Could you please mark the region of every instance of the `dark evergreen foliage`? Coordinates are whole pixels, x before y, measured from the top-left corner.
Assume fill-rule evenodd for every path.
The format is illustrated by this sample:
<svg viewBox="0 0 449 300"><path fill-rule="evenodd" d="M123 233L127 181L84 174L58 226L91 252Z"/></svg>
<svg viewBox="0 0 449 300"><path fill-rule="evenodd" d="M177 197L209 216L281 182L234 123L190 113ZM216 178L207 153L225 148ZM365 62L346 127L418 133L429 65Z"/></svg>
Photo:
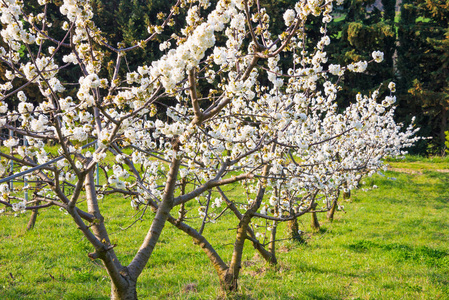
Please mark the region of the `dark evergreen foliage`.
<svg viewBox="0 0 449 300"><path fill-rule="evenodd" d="M342 79L343 88L339 93L338 101L342 108L354 99L357 93L369 94L380 86L381 93L388 93L387 86L390 81L397 81L398 120L408 124L413 116L417 117L417 125L421 128L420 135L433 138L418 142L412 152L422 154L444 154L448 118L449 96L449 2L442 0L402 0L400 15L395 10L396 0L346 0L342 6L334 8L335 21L328 25L332 41L327 51L334 54L328 61L344 65L360 60L371 60L372 50L382 50L385 54L385 60L380 64L370 64L367 71L363 74L347 72ZM148 37L147 26L162 24L160 12L168 14L171 6L175 1L159 0L92 0L91 4L95 13L95 23L103 32L109 44L115 47L129 47ZM185 26L181 12L173 26L154 41L149 43L145 47L128 53L122 71L135 69L134 65L127 65L128 61L145 62L149 64L160 56L159 43L166 40L174 32ZM261 4L276 15L281 17L286 7L293 7L296 0L261 0ZM61 26L61 21L54 17L63 1L55 0L47 6L47 17L53 24L53 28ZM282 34L285 26L283 18L272 19L272 32L276 35ZM105 56L109 73L113 72L116 58L111 55ZM65 74L63 69L60 73L70 82L77 81L72 72ZM25 1L25 8L30 10L38 5L36 0ZM38 91L28 87L26 93L31 97L40 97ZM312 25L308 27L309 35L313 40L314 32L320 29ZM65 52L63 48L54 58L60 63ZM2 64L0 64L0 80L5 80ZM15 100L8 100L13 108ZM53 37L52 28L48 28L49 32ZM395 23L395 17L399 19L399 24ZM110 78L112 74L102 74ZM74 90L76 94L76 86L70 86ZM63 36L54 36L61 40ZM216 41L220 43L219 36Z"/></svg>
<svg viewBox="0 0 449 300"><path fill-rule="evenodd" d="M331 63L335 63L346 65L359 60L364 60L368 61L372 59L371 53L375 50L379 50L385 53L385 58L383 62L379 64L370 64L367 70L364 74L346 72L343 78L343 89L339 94L338 100L340 105L344 107L354 100L357 93L368 94L381 87L381 92L385 92L389 82L393 80L393 58L395 47L394 14L394 0L384 0L382 3L384 8L376 6L374 1L370 0L349 0L344 2L343 6L336 8L335 21L330 24L330 29L332 42L329 47L329 52L334 55L330 60Z"/></svg>
<svg viewBox="0 0 449 300"><path fill-rule="evenodd" d="M449 7L448 1L405 0L402 7L398 32L399 36L398 59L398 85L399 111L401 116L414 115L418 116L418 123L422 127L421 134L433 138L419 143L417 151L421 153L438 154L444 153L445 132L447 128L447 119L449 99Z"/></svg>

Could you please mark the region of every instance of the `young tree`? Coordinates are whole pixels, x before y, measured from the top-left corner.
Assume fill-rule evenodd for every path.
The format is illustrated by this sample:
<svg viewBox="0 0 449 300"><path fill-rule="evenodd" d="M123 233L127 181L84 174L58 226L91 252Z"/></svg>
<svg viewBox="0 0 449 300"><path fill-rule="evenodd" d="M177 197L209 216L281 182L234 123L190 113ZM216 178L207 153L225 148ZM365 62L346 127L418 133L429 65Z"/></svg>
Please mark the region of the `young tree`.
<svg viewBox="0 0 449 300"><path fill-rule="evenodd" d="M280 34L272 34L270 14L258 1L220 0L215 2L178 0L168 12L159 14L159 22L149 26L147 38L130 47L122 48L111 45L93 21L93 14L88 0L67 0L57 3L63 20L60 40L47 34L53 21L45 14L52 1L40 0L41 12L32 14L24 12L21 1L1 0L2 39L7 47L0 48L1 62L7 69L8 82L1 86L0 126L25 139L28 146L13 137L3 141L2 162L12 161L24 171L31 169L42 184L44 193L37 193L31 202L21 198L5 184L0 186L1 203L15 212L57 206L66 211L94 249L88 256L102 261L111 279L112 299L137 299L136 282L152 254L167 221L194 238L211 260L225 290L236 290L245 240L249 240L266 260L276 262L274 234L267 251L259 240L260 234L250 225L259 218L277 222L288 221L320 208L319 199L324 201L324 210L330 209L341 190L347 191L356 188L361 176L375 172L382 167L381 159L387 155L397 156L414 141L412 127L404 131L393 119L395 97L391 95L379 100L377 91L369 97L360 95L341 113L337 106L338 78L347 72L364 73L369 62L361 61L344 66L336 65L323 66L327 60L326 47L330 42L326 26L332 19L332 1L301 1L282 13L284 24ZM122 265L111 242L98 200L112 194L132 196L131 206L150 206L155 214L145 237L131 262L126 266ZM220 218L212 213L224 201L238 220L231 262L226 264L203 233L205 225ZM127 54L155 39L172 25L174 16L185 18L186 26L161 44L159 54L150 65L142 65L128 71ZM199 202L198 209L203 221L198 231L186 224L187 204L194 206L197 197L204 197L208 202ZM111 169L103 169L107 184L96 186L94 180L95 167L109 154L116 159ZM238 203L219 187L241 182L247 194L247 203ZM314 49L308 49L307 21L312 16L322 21ZM26 85L37 85L44 100L35 103L25 94L19 80L27 80ZM110 78L105 71L103 48L115 54L115 67ZM56 144L61 157L53 160L45 147L46 140ZM61 82L60 73L67 69L79 79L74 83ZM17 107L8 106L6 100L15 95L20 102ZM382 62L383 53L374 51L370 62ZM70 195L62 189L64 181L74 186ZM97 146L96 150L80 147L90 140ZM76 96L67 95L67 87L76 85ZM80 208L81 198L87 201L87 211ZM212 189L220 198L212 200ZM162 106L165 110L164 116L157 112ZM178 218L173 217L173 210L178 211ZM64 54L59 62L57 53ZM291 62L284 68L286 58Z"/></svg>

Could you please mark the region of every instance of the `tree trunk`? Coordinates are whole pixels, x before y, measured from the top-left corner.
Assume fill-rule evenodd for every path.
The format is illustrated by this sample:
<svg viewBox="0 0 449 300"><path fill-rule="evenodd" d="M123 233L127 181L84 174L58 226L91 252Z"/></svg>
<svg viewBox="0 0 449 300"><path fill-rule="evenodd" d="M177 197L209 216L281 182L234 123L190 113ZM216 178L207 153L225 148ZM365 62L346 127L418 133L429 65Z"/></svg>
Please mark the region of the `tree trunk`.
<svg viewBox="0 0 449 300"><path fill-rule="evenodd" d="M230 266L226 272L224 277L222 280L222 289L228 292L236 291L238 287L238 281L239 273L241 269L241 264L244 245L246 238L246 234L249 223L251 219L251 214L245 214L238 227L237 232L236 240L234 245L234 249L231 261Z"/></svg>
<svg viewBox="0 0 449 300"><path fill-rule="evenodd" d="M299 240L300 238L300 236L298 232L299 228L297 218L290 220L287 223L287 229L288 237L294 240Z"/></svg>
<svg viewBox="0 0 449 300"><path fill-rule="evenodd" d="M327 219L331 222L333 221L335 212L336 210L337 204L337 200L334 200L332 203L331 209L329 211L327 215Z"/></svg>
<svg viewBox="0 0 449 300"><path fill-rule="evenodd" d="M222 290L226 292L232 292L237 290L238 286L238 275L235 275L229 268L228 270L220 281Z"/></svg>
<svg viewBox="0 0 449 300"><path fill-rule="evenodd" d="M140 248L130 264L128 266L129 273L136 279L141 274L151 256L161 234L167 220L170 215L170 212L173 207L174 191L176 187L176 182L180 164L182 162L177 158L176 151L173 155L164 190L164 193L162 197L162 201L159 206L158 209L145 238ZM177 147L175 144L174 148L177 152Z"/></svg>
<svg viewBox="0 0 449 300"><path fill-rule="evenodd" d="M125 288L119 288L112 283L111 292L111 300L137 300L136 282L134 281L128 280L129 285Z"/></svg>
<svg viewBox="0 0 449 300"><path fill-rule="evenodd" d="M253 231L249 226L246 233L251 237L252 244L253 242L253 247L258 251L265 260L267 262L273 265L277 264L277 260L275 256L273 256L270 252L265 249L263 245L258 242L256 237ZM243 216L238 210L232 201L231 202L228 198L218 186L217 189L220 194L225 201L229 208L235 215L239 220L242 220Z"/></svg>
<svg viewBox="0 0 449 300"><path fill-rule="evenodd" d="M320 225L318 220L317 215L315 212L312 212L312 215L311 226L313 230L318 231L320 229ZM312 206L312 210L315 210L317 206L317 203L314 203Z"/></svg>
<svg viewBox="0 0 449 300"><path fill-rule="evenodd" d="M337 209L338 205L338 198L340 194L340 191L339 191L336 199L333 201L332 206L327 215L328 220L332 222L334 218L334 215ZM343 192L343 199L346 200L350 198L351 194L350 190L348 190ZM345 183L345 187L347 188L347 186Z"/></svg>
<svg viewBox="0 0 449 300"><path fill-rule="evenodd" d="M32 230L34 228L38 214L38 209L33 209L32 212L30 219L27 225L27 231ZM37 207L40 203L40 201L37 201L36 204Z"/></svg>
<svg viewBox="0 0 449 300"><path fill-rule="evenodd" d="M273 258L275 258L276 250L276 240L277 226L277 222L275 221L273 221L273 224L271 233L270 238L269 251L271 254Z"/></svg>
<svg viewBox="0 0 449 300"><path fill-rule="evenodd" d="M250 230L249 223L250 223L254 213L259 209L263 199L265 192L266 186L265 188L266 179L262 179L259 186L256 198L244 215L240 218L240 221L237 229L236 240L234 244L234 249L231 260L230 265L226 272L224 277L221 282L223 290L228 291L237 291L238 283L239 273L241 269L241 264L243 252L244 244L245 240L248 238L247 233L249 228ZM270 169L270 165L265 165L262 172L262 176L264 177L268 175ZM274 151L276 144L273 144L272 151Z"/></svg>

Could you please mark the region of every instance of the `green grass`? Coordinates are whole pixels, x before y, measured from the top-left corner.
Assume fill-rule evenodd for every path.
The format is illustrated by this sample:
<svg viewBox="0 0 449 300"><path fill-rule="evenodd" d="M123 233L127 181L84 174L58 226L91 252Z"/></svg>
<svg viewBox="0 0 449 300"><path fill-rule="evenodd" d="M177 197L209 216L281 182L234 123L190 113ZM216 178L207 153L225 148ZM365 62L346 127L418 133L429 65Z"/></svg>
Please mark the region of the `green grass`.
<svg viewBox="0 0 449 300"><path fill-rule="evenodd" d="M229 298L241 299L449 299L449 246L448 198L449 174L435 171L446 168L449 163L447 159L430 160L408 157L405 162L390 162L395 168L408 169L418 166L423 172L412 174L387 171L385 177L377 175L364 180L363 188L380 187L366 192L361 190L353 192L351 200L343 203L346 213L338 212L333 223L328 222L320 215L321 231L314 234L310 229L310 215L300 219L300 229L305 231L306 245L284 240L278 243L278 266L274 268L265 264L247 242L245 251L239 291ZM92 248L67 215L54 208L41 211L34 231L24 231L30 214L12 216L0 215L0 299L108 299L110 291L109 279L101 265L87 257ZM168 223L149 263L138 281L138 294L140 299L220 299L225 297L219 288L218 278L204 253L184 234ZM113 243L117 243L117 253L124 264L129 263L148 229L152 216L147 214L142 221L124 232L120 228L131 224L133 214L128 199L106 198L100 203ZM205 234L226 261L230 260L236 224L231 218L206 228ZM237 197L242 192L237 188L233 193ZM198 224L198 220L191 220L190 224ZM285 231L281 225L278 232Z"/></svg>
<svg viewBox="0 0 449 300"><path fill-rule="evenodd" d="M449 156L443 156L445 157L437 156L427 156L411 155L407 155L402 158L392 159L390 159L386 162L401 162L399 163L408 162L413 162L430 163L426 165L428 168L432 168L434 166L430 164L435 164L448 163L449 165Z"/></svg>
<svg viewBox="0 0 449 300"><path fill-rule="evenodd" d="M429 171L437 171L444 172L445 170L449 170L449 156L443 157L439 157L435 156L431 157L426 157L406 155L404 159L393 159L387 162L392 168L398 168L407 169L413 171L420 171L424 172Z"/></svg>

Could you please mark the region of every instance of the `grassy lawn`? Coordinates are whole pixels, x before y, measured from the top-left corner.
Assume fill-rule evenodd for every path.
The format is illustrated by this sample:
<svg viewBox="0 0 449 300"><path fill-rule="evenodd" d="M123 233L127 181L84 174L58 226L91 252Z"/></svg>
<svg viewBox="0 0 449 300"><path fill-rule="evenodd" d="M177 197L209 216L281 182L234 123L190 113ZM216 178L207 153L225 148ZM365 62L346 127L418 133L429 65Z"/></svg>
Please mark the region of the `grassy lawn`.
<svg viewBox="0 0 449 300"><path fill-rule="evenodd" d="M320 215L321 231L314 234L310 228L310 215L300 219L300 229L305 232L306 245L286 240L278 243L278 266L274 268L265 264L247 242L239 291L228 298L235 299L449 299L449 191L449 174L442 171L449 168L449 159L432 160L409 158L404 162L391 161L393 170L364 180L363 188L369 189L376 184L378 188L367 191L359 190L353 193L350 201L342 203L346 212L339 212L332 224ZM106 272L98 262L90 260L86 255L93 250L67 215L55 208L40 211L35 230L28 232L24 231L30 214L16 216L0 214L0 299L109 299L110 287ZM204 253L186 236L168 223L150 261L138 282L139 299L226 299L219 288L218 278ZM125 264L129 263L143 238L152 218L151 214L144 215L143 220L125 231L121 229L132 223L135 212L131 208L129 199L106 198L101 203L106 222L120 259ZM205 233L217 250L226 260L230 260L236 224L230 217L207 228ZM242 193L238 188L233 191L234 197ZM198 224L198 219L192 219L189 224ZM280 226L279 232L285 232L284 227Z"/></svg>

